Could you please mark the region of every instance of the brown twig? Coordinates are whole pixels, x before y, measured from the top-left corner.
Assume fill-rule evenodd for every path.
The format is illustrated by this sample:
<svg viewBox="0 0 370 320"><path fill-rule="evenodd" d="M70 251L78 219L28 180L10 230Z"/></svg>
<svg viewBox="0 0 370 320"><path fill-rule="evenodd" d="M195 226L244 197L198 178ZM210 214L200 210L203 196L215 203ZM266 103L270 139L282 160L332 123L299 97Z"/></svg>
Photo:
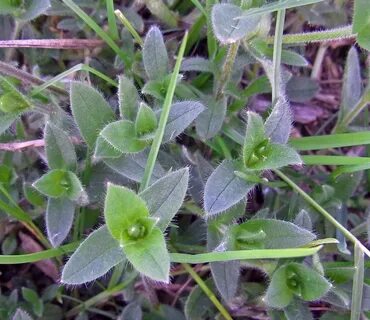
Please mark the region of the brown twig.
<svg viewBox="0 0 370 320"><path fill-rule="evenodd" d="M33 48L56 49L84 49L88 48L93 49L93 48L100 47L104 45L104 41L96 39L30 39L26 40L0 40L0 48Z"/></svg>
<svg viewBox="0 0 370 320"><path fill-rule="evenodd" d="M34 140L18 142L0 143L0 150L10 151L14 152L21 151L24 149L29 148L33 148L44 147L45 143L44 139L37 139L39 140ZM75 137L71 137L71 141L75 144L77 144L81 143L81 140Z"/></svg>

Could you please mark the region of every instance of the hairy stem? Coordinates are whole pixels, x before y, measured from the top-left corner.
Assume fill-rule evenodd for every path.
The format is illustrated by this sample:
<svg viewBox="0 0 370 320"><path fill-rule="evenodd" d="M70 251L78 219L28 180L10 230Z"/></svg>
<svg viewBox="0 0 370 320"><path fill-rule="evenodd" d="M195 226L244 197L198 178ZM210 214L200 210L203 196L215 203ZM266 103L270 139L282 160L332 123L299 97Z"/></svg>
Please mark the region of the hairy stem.
<svg viewBox="0 0 370 320"><path fill-rule="evenodd" d="M222 70L220 79L219 79L216 91L216 99L219 100L223 95L226 86L230 79L233 70L233 66L236 58L240 43L239 41L230 45Z"/></svg>
<svg viewBox="0 0 370 320"><path fill-rule="evenodd" d="M357 35L352 33L352 24L347 26L342 27L321 31L304 33L290 34L284 35L282 40L283 44L298 45L314 42L318 42L333 41L340 40L346 38L355 38ZM267 42L271 44L274 43L274 37L268 37Z"/></svg>

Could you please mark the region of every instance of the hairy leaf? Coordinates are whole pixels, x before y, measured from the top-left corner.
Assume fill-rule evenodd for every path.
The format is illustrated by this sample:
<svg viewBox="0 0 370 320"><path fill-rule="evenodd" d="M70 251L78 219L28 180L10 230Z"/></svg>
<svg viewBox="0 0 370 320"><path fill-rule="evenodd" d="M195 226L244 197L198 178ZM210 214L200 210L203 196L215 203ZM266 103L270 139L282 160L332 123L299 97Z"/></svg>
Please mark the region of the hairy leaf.
<svg viewBox="0 0 370 320"><path fill-rule="evenodd" d="M75 205L72 201L67 198L49 198L48 201L45 218L46 222L46 226L48 238L51 244L55 247L59 246L63 242L67 236L72 226L74 217L75 209Z"/></svg>
<svg viewBox="0 0 370 320"><path fill-rule="evenodd" d="M108 123L114 121L114 114L112 109L99 92L98 92L92 87L82 83L76 82L72 82L71 87L71 92L70 96L72 113L82 136L90 148L93 149L100 130Z"/></svg>
<svg viewBox="0 0 370 320"><path fill-rule="evenodd" d="M12 320L32 320L32 317L26 312L20 308L18 308L12 318Z"/></svg>
<svg viewBox="0 0 370 320"><path fill-rule="evenodd" d="M198 116L200 114L206 109L201 103L194 101L182 101L184 102L179 102L172 105L166 125L165 132L164 131L163 143L173 139L185 130Z"/></svg>
<svg viewBox="0 0 370 320"><path fill-rule="evenodd" d="M187 58L182 61L181 70L182 71L190 71L209 72L213 72L213 68L211 62L207 59L200 57L190 57L192 58Z"/></svg>
<svg viewBox="0 0 370 320"><path fill-rule="evenodd" d="M147 205L151 216L159 219L157 226L163 231L164 231L182 205L186 192L188 186L189 174L188 168L184 168L171 173L170 173L158 180L148 188L141 193L140 195Z"/></svg>
<svg viewBox="0 0 370 320"><path fill-rule="evenodd" d="M165 241L164 236L158 227L154 227L151 233L146 237L124 247L124 250L128 260L132 263L136 270L149 277L155 280L167 283L169 282L170 260Z"/></svg>
<svg viewBox="0 0 370 320"><path fill-rule="evenodd" d="M197 133L202 140L207 140L213 137L220 131L224 121L226 113L226 98L219 101L215 101L212 97L207 99L206 104L207 108L197 117L196 122L196 129Z"/></svg>
<svg viewBox="0 0 370 320"><path fill-rule="evenodd" d="M143 57L144 67L147 74L150 80L160 79L167 75L168 71L168 56L161 31L155 26L149 30L147 34L144 42L143 53Z"/></svg>
<svg viewBox="0 0 370 320"><path fill-rule="evenodd" d="M100 277L110 270L112 267L125 260L125 256L117 240L112 237L106 226L102 226L87 237L73 254L65 266L62 273L61 282L67 284L82 284L96 279Z"/></svg>
<svg viewBox="0 0 370 320"><path fill-rule="evenodd" d="M125 120L118 120L120 121L113 122L109 124L101 131L99 135L105 139L108 143L119 151L123 153L134 153L142 151L146 147L148 143L145 141L139 140L136 134L135 129L135 125L133 122Z"/></svg>
<svg viewBox="0 0 370 320"><path fill-rule="evenodd" d="M45 128L44 138L46 146L45 147L46 154L49 168L54 169L64 169L74 171L77 169L77 158L74 147L72 143L67 135L64 131L53 124L48 122Z"/></svg>
<svg viewBox="0 0 370 320"><path fill-rule="evenodd" d="M122 118L128 120L133 121L135 120L138 109L139 98L137 90L133 82L122 74L119 78L119 85L118 90L119 104L120 114Z"/></svg>
<svg viewBox="0 0 370 320"><path fill-rule="evenodd" d="M233 250L262 249L272 249L293 248L302 246L314 240L316 237L313 233L305 229L301 228L290 222L280 220L268 219L253 219L238 225L230 226L228 237L229 247Z"/></svg>
<svg viewBox="0 0 370 320"><path fill-rule="evenodd" d="M73 172L57 169L50 171L44 175L39 179L33 183L33 186L40 192L49 197L58 198L64 196L68 197L70 200L77 201L84 200L83 198L85 197L84 190L77 176Z"/></svg>
<svg viewBox="0 0 370 320"><path fill-rule="evenodd" d="M219 165L206 182L204 194L204 208L208 217L212 216L228 209L246 197L249 191L254 187L254 183L249 183L235 175L234 172L239 169L239 165L233 161L226 160Z"/></svg>
<svg viewBox="0 0 370 320"><path fill-rule="evenodd" d="M292 126L292 115L290 107L289 102L283 98L279 98L275 103L269 116L266 120L265 125L265 129L266 135L270 138L272 142L282 144L286 144L289 138Z"/></svg>
<svg viewBox="0 0 370 320"><path fill-rule="evenodd" d="M148 106L145 103L141 103L140 106L139 111L138 111L135 123L135 129L136 135L142 139L149 138L147 139L152 138L158 125L158 122L154 111Z"/></svg>
<svg viewBox="0 0 370 320"><path fill-rule="evenodd" d="M215 35L219 41L223 44L228 44L233 43L242 39L247 36L248 33L251 33L257 28L260 18L261 17L257 16L249 17L249 19L239 19L243 14L243 10L239 7L235 5L231 4L215 4L212 9L212 24Z"/></svg>
<svg viewBox="0 0 370 320"><path fill-rule="evenodd" d="M109 230L115 239L121 240L122 234L127 229L139 219L148 217L149 213L148 209L144 201L131 190L125 187L116 185L109 183L107 189L107 193L105 201L104 215L107 226Z"/></svg>
<svg viewBox="0 0 370 320"><path fill-rule="evenodd" d="M342 90L340 112L339 110L338 121L342 120L345 115L354 108L359 101L361 97L362 89L362 84L361 71L358 53L356 48L352 47L349 52L347 57L344 75L343 80Z"/></svg>
<svg viewBox="0 0 370 320"><path fill-rule="evenodd" d="M128 178L134 181L139 182L142 180L148 156L148 153L146 151L134 154L126 154L121 156L114 159L106 159L105 163L112 169L123 176ZM152 181L156 180L162 177L165 173L165 171L162 167L158 161L155 164L154 169L152 175Z"/></svg>

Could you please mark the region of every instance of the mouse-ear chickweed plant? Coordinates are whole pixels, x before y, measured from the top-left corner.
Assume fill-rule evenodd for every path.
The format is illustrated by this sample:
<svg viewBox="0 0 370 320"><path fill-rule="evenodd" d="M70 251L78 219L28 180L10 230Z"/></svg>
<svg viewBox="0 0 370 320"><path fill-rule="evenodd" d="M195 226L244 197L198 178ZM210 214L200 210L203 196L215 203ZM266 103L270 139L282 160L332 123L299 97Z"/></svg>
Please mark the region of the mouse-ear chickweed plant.
<svg viewBox="0 0 370 320"><path fill-rule="evenodd" d="M61 271L58 283L39 296L36 283L22 290L22 298L15 293L0 296L0 318L25 319L44 318L52 309L63 317L87 317L88 312L104 318L141 319L232 319L364 319L369 316L367 262L370 253L365 244L369 227L367 191L369 179L363 172L370 168L368 118L370 87L364 83L370 47L370 6L367 0L355 0L350 17L351 24L342 26L332 10L347 10L344 1L305 0L179 1L139 1L5 0L0 3L0 22L13 38L0 43L9 49L0 52L0 170L0 220L17 226L4 233L0 263L8 265L38 262ZM302 126L305 137L293 138L294 103L304 103L316 96L318 88L316 79L330 44L340 40L347 44L356 43L346 54L339 112L320 127L318 135ZM24 46L23 38L37 38L36 32L54 33L58 28L65 31L71 39L51 39L48 48L76 50L40 50L40 57L27 49L18 52L15 48ZM303 55L306 44L319 47L310 78L310 62ZM325 30L296 33L289 31L302 29L303 21L324 25ZM17 245L16 232L29 237L34 246ZM12 66L20 54L31 72ZM95 40L84 48L81 37ZM38 39L26 46L42 47ZM354 146L355 157L344 156ZM101 311L98 306L108 301Z"/></svg>

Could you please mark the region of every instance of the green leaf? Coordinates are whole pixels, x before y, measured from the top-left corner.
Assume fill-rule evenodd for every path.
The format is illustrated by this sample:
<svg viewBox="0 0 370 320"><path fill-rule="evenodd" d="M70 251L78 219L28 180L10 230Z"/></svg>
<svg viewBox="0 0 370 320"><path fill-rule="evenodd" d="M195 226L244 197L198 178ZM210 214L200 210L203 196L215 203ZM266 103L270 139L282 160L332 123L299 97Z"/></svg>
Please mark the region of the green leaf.
<svg viewBox="0 0 370 320"><path fill-rule="evenodd" d="M0 135L4 133L12 124L15 120L19 118L22 112L18 112L6 113L0 112Z"/></svg>
<svg viewBox="0 0 370 320"><path fill-rule="evenodd" d="M62 273L61 282L65 284L77 285L92 281L100 277L110 270L112 267L125 260L125 256L117 241L112 237L106 226L102 226L97 230L92 233L84 240L73 254L65 266Z"/></svg>
<svg viewBox="0 0 370 320"><path fill-rule="evenodd" d="M357 40L360 45L365 49L370 50L370 42L369 37L370 33L369 29L370 25L370 9L366 0L354 0L354 11L352 29L353 33L357 33Z"/></svg>
<svg viewBox="0 0 370 320"><path fill-rule="evenodd" d="M246 131L244 143L243 148L243 160L246 165L249 166L254 164L260 160L261 153L264 153L266 147L269 142L266 136L264 125L262 117L256 113L252 112L248 112L248 118Z"/></svg>
<svg viewBox="0 0 370 320"><path fill-rule="evenodd" d="M225 160L214 171L206 182L204 193L204 208L208 218L228 209L246 197L249 192L253 189L255 183L249 183L235 175L234 171L241 169L237 162L233 161Z"/></svg>
<svg viewBox="0 0 370 320"><path fill-rule="evenodd" d="M288 282L293 279L293 281L299 286L293 285L293 291L297 296L306 301L311 301L318 300L328 292L332 285L319 273L303 264L295 263L291 263L287 265L286 264L285 268L287 276L288 285L292 286L292 283Z"/></svg>
<svg viewBox="0 0 370 320"><path fill-rule="evenodd" d="M33 312L39 317L41 317L42 316L44 307L43 302L39 297L37 293L34 290L24 287L22 289L22 295L24 299L25 300L30 304L31 304Z"/></svg>
<svg viewBox="0 0 370 320"><path fill-rule="evenodd" d="M71 93L70 97L71 101L71 107L73 116L82 135L88 146L92 149L94 148L100 130L108 123L112 122L115 117L112 109L99 92L93 88L85 84L77 82L72 82L71 87Z"/></svg>
<svg viewBox="0 0 370 320"><path fill-rule="evenodd" d="M0 75L0 86L1 90L0 103L0 112L7 114L19 114L24 112L32 108L31 104L25 96L6 78Z"/></svg>
<svg viewBox="0 0 370 320"><path fill-rule="evenodd" d="M311 100L317 93L320 88L316 81L308 77L304 77L293 76L289 80L286 86L286 93L290 100L296 102L305 102Z"/></svg>
<svg viewBox="0 0 370 320"><path fill-rule="evenodd" d="M201 103L194 101L184 101L182 102L174 103L171 107L166 125L165 131L164 133L163 142L167 142L172 139L173 139L184 131L198 116L200 114L204 111L205 107Z"/></svg>
<svg viewBox="0 0 370 320"><path fill-rule="evenodd" d="M212 278L215 283L218 290L225 301L229 301L235 297L239 285L240 273L240 261L236 260L235 261L215 262L210 263ZM240 203L233 207L223 214L207 221L207 246L208 250L215 250L220 244L223 245L223 240L228 230L228 226L245 214L246 204L244 203Z"/></svg>
<svg viewBox="0 0 370 320"><path fill-rule="evenodd" d="M293 299L293 301L284 309L284 313L287 319L288 320L314 320L314 319L311 312L309 307L303 302L297 299Z"/></svg>
<svg viewBox="0 0 370 320"><path fill-rule="evenodd" d="M163 232L165 230L181 206L185 197L188 185L189 176L189 172L188 168L184 168L171 173L170 173L158 180L139 195L145 201L151 216L158 219L157 225Z"/></svg>
<svg viewBox="0 0 370 320"><path fill-rule="evenodd" d="M0 15L16 14L19 9L20 9L22 4L22 0L2 0L0 4Z"/></svg>
<svg viewBox="0 0 370 320"><path fill-rule="evenodd" d="M145 39L143 49L143 57L144 67L147 74L150 80L154 80L162 78L168 74L168 56L161 31L154 25L148 32Z"/></svg>
<svg viewBox="0 0 370 320"><path fill-rule="evenodd" d="M98 134L103 138L113 147L117 150L123 153L134 153L139 152L145 149L148 144L148 142L140 140L136 135L135 129L135 125L133 122L125 120L118 120L120 121L113 122L108 125Z"/></svg>
<svg viewBox="0 0 370 320"><path fill-rule="evenodd" d="M50 171L44 175L39 179L33 183L33 187L34 187L40 192L48 197L57 198L64 196L68 197L70 200L77 201L86 202L86 195L82 186L78 178L73 172L57 169Z"/></svg>
<svg viewBox="0 0 370 320"><path fill-rule="evenodd" d="M18 308L12 318L12 320L32 320L32 317L26 312L20 308Z"/></svg>
<svg viewBox="0 0 370 320"><path fill-rule="evenodd" d="M264 155L263 153L263 158L259 161L252 165L247 167L254 170L262 170L275 169L290 165L302 165L302 160L297 152L292 148L285 145L277 144L270 144L265 147Z"/></svg>
<svg viewBox="0 0 370 320"><path fill-rule="evenodd" d="M65 132L53 124L49 122L46 124L44 136L45 142L45 149L49 168L54 169L64 169L74 171L77 169L77 159L74 146Z"/></svg>
<svg viewBox="0 0 370 320"><path fill-rule="evenodd" d="M142 310L139 304L135 302L132 302L127 305L124 308L119 319L120 320L142 320L143 314Z"/></svg>
<svg viewBox="0 0 370 320"><path fill-rule="evenodd" d="M45 218L46 222L46 226L48 238L53 247L58 247L65 239L68 235L73 223L75 210L75 205L72 201L67 198L49 198L48 201Z"/></svg>
<svg viewBox="0 0 370 320"><path fill-rule="evenodd" d="M354 108L361 98L362 89L362 85L361 70L358 53L356 48L352 47L349 52L347 57L343 81L341 99L341 103L338 118L338 122L342 121L346 114L350 112Z"/></svg>
<svg viewBox="0 0 370 320"><path fill-rule="evenodd" d="M107 189L107 194L105 200L104 215L107 226L114 238L120 241L124 232L128 231L131 226L137 223L137 221L147 218L149 216L149 212L145 202L136 194L131 190L125 187L116 185L109 183Z"/></svg>
<svg viewBox="0 0 370 320"><path fill-rule="evenodd" d="M137 113L139 100L138 92L132 80L123 75L119 76L119 86L118 90L119 104L120 113L121 117L127 120L134 121Z"/></svg>
<svg viewBox="0 0 370 320"><path fill-rule="evenodd" d="M279 309L287 307L292 300L294 295L288 286L286 279L286 265L276 270L273 275L270 283L267 290L264 300L266 304L273 308L279 308Z"/></svg>
<svg viewBox="0 0 370 320"><path fill-rule="evenodd" d="M290 222L280 220L268 219L253 219L238 225L231 226L228 233L228 247L232 250L264 249L276 249L293 248L303 246L316 239L316 236L311 232L305 229L301 228Z"/></svg>
<svg viewBox="0 0 370 320"><path fill-rule="evenodd" d="M98 136L96 143L93 158L98 161L102 159L106 159L117 158L121 156L122 156L122 152L118 150L105 140L102 136Z"/></svg>
<svg viewBox="0 0 370 320"><path fill-rule="evenodd" d="M51 6L50 1L51 0L25 0L25 12L18 16L17 17L18 19L26 21L29 21L34 19L45 12Z"/></svg>
<svg viewBox="0 0 370 320"><path fill-rule="evenodd" d="M292 126L292 114L290 106L288 101L283 98L279 98L275 103L268 118L266 119L265 124L265 130L266 134L272 142L282 144L286 144L289 138Z"/></svg>
<svg viewBox="0 0 370 320"><path fill-rule="evenodd" d="M211 73L213 72L213 68L211 63L209 60L202 57L191 57L183 60L180 70L184 72L189 71L209 72Z"/></svg>
<svg viewBox="0 0 370 320"><path fill-rule="evenodd" d="M155 113L151 108L144 103L141 103L140 106L139 111L138 111L135 123L135 129L136 135L142 139L148 138L152 138L155 131L157 129L158 123Z"/></svg>
<svg viewBox="0 0 370 320"><path fill-rule="evenodd" d="M129 260L136 269L144 275L161 282L169 283L170 260L164 237L161 231L158 227L154 227L151 233L147 237L143 238L124 246L124 251L128 260Z"/></svg>
<svg viewBox="0 0 370 320"><path fill-rule="evenodd" d="M134 154L126 154L116 158L112 159L106 159L105 162L109 167L121 175L130 179L137 182L141 181L144 175L145 167L148 158L148 154L146 151ZM153 172L152 176L152 180L156 180L162 177L165 173L165 171L162 167L158 161L156 161Z"/></svg>
<svg viewBox="0 0 370 320"><path fill-rule="evenodd" d="M208 97L206 103L207 109L202 112L196 119L196 131L199 136L202 140L207 140L213 137L220 131L223 124L225 118L227 105L226 104L226 99L222 99L219 101L215 101L215 99Z"/></svg>
<svg viewBox="0 0 370 320"><path fill-rule="evenodd" d="M246 37L248 33L252 33L257 27L259 22L260 16L251 17L248 19L235 19L243 15L243 10L239 7L235 5L231 4L215 4L212 9L212 15L211 15L213 30L217 39L223 44L229 44L234 43Z"/></svg>

